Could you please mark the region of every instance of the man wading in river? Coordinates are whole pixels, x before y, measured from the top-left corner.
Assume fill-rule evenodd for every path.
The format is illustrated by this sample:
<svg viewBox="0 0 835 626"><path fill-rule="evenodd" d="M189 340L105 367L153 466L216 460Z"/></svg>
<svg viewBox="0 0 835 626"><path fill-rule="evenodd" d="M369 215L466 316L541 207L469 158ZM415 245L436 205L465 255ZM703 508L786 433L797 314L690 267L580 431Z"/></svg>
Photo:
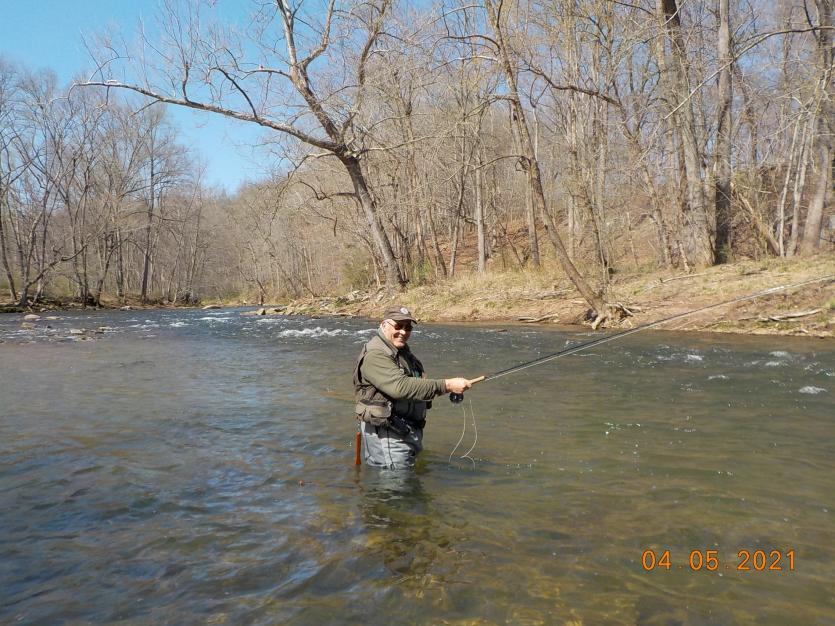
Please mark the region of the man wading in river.
<svg viewBox="0 0 835 626"><path fill-rule="evenodd" d="M375 336L365 344L358 358L354 373L354 383L357 418L360 424L365 463L372 466L396 469L412 467L422 447L423 430L426 420L426 412L431 406L431 398L450 392L460 394L472 386L466 378L436 379L423 378L424 370L422 364L413 354L407 344L415 319L407 308L398 306L387 310Z"/></svg>

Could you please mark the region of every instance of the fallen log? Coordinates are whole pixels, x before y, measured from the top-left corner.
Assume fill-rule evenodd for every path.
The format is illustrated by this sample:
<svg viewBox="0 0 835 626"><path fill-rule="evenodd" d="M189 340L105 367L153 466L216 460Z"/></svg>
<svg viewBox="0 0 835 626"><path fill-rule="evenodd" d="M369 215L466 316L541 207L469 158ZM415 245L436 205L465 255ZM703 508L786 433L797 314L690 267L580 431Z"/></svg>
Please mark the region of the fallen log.
<svg viewBox="0 0 835 626"><path fill-rule="evenodd" d="M821 312L822 311L821 307L813 310L784 313L786 314L769 315L767 319L774 321L783 321L787 320L807 317Z"/></svg>
<svg viewBox="0 0 835 626"><path fill-rule="evenodd" d="M822 312L823 308L817 308L812 310L804 311L790 312L779 314L742 317L737 321L745 321L756 320L759 322L777 322L804 318Z"/></svg>
<svg viewBox="0 0 835 626"><path fill-rule="evenodd" d="M517 318L517 320L527 323L535 323L544 321L550 319L557 318L560 314L550 314L535 318L522 316Z"/></svg>

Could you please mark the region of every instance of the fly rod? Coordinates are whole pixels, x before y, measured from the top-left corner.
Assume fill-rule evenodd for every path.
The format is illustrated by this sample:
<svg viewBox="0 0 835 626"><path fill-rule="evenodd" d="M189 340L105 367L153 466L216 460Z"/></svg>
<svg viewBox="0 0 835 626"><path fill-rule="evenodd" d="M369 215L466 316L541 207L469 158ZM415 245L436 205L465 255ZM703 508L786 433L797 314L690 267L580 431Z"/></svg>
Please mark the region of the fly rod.
<svg viewBox="0 0 835 626"><path fill-rule="evenodd" d="M481 382L489 381L521 371L566 356L655 327L702 312L788 290L826 281L835 281L835 274L809 280L770 288L729 300L709 305L667 317L656 321L643 324L636 327L585 342L499 371L469 380L471 385ZM450 393L449 397L452 402L457 404L463 401L463 394Z"/></svg>

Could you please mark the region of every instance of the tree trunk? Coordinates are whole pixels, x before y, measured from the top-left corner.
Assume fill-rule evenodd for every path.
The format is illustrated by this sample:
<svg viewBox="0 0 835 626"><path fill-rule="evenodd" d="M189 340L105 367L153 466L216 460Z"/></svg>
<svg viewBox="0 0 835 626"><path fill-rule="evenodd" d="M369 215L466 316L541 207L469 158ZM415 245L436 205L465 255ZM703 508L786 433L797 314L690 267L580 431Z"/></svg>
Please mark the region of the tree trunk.
<svg viewBox="0 0 835 626"><path fill-rule="evenodd" d="M602 285L608 285L612 265L605 213L606 163L608 155L608 137L606 131L608 123L608 106L604 103L599 103L595 108L593 142L594 148L597 152L597 166L594 174L592 211L594 228L602 274Z"/></svg>
<svg viewBox="0 0 835 626"><path fill-rule="evenodd" d="M152 152L150 160L150 194L147 213L147 219L145 229L145 242L143 268L141 288L141 302L147 302L149 276L151 260L151 235L155 198L155 185L154 156ZM153 145L151 149L153 152Z"/></svg>
<svg viewBox="0 0 835 626"><path fill-rule="evenodd" d="M105 239L105 247L106 245L104 264L93 295L94 306L99 307L101 304L101 297L112 257L115 250L115 247L112 242L112 237L106 234Z"/></svg>
<svg viewBox="0 0 835 626"><path fill-rule="evenodd" d="M820 25L817 37L819 62L821 74L821 87L825 95L821 100L818 110L816 145L818 165L818 175L817 184L807 213L801 245L801 254L814 254L819 248L824 208L831 193L831 186L833 162L833 151L832 138L833 130L832 110L832 99L835 95L832 82L832 64L833 60L832 39L832 0L816 0Z"/></svg>
<svg viewBox="0 0 835 626"><path fill-rule="evenodd" d="M533 267L540 267L541 262L538 237L536 228L537 224L536 213L533 202L531 186L526 184L526 193L525 197L526 203L525 208L529 247L530 247L530 259Z"/></svg>
<svg viewBox="0 0 835 626"><path fill-rule="evenodd" d="M484 274L486 270L485 226L484 210L482 164L481 149L477 147L476 152L475 185L475 217L477 233L477 270L479 274Z"/></svg>
<svg viewBox="0 0 835 626"><path fill-rule="evenodd" d="M375 203L370 193L365 177L358 159L352 155L341 154L339 157L350 177L364 214L373 239L382 256L383 268L386 278L386 284L390 287L402 288L406 283L393 251L390 241L379 219Z"/></svg>
<svg viewBox="0 0 835 626"><path fill-rule="evenodd" d="M716 233L715 246L715 263L725 263L731 260L731 179L732 175L731 162L731 131L732 123L731 112L733 96L729 0L719 0L718 61L720 65L718 103L718 122L716 151L715 210Z"/></svg>
<svg viewBox="0 0 835 626"><path fill-rule="evenodd" d="M114 233L117 257L116 274L116 283L117 297L123 305L126 301L124 255L123 241L120 227L117 225Z"/></svg>
<svg viewBox="0 0 835 626"><path fill-rule="evenodd" d="M779 256L785 256L785 246L784 242L786 217L785 211L787 198L793 171L795 160L799 162L802 157L796 157L797 151L797 139L802 119L798 118L795 122L786 167L785 176L780 195L777 211L778 218L776 230Z"/></svg>
<svg viewBox="0 0 835 626"><path fill-rule="evenodd" d="M464 205L466 174L466 162L464 158L465 152L465 142L462 138L462 156L461 165L458 178L458 192L452 226L450 235L451 243L449 270L449 276L454 278L456 266L459 237L459 225Z"/></svg>
<svg viewBox="0 0 835 626"><path fill-rule="evenodd" d="M7 254L4 227L3 220L2 205L0 205L0 260L2 260L4 269L7 277L10 295L13 301L17 301L17 293L13 274L12 274L10 265Z"/></svg>
<svg viewBox="0 0 835 626"><path fill-rule="evenodd" d="M808 255L817 252L819 245L823 214L823 210L830 192L833 162L832 155L832 148L829 144L829 139L821 136L825 131L819 130L818 161L819 168L817 184L807 212L801 247L801 254Z"/></svg>
<svg viewBox="0 0 835 626"><path fill-rule="evenodd" d="M711 246L705 206L701 167L701 157L698 145L695 118L688 80L688 60L677 7L676 0L656 0L656 7L659 21L669 40L673 59L671 66L672 81L668 81L669 91L669 102L678 107L675 116L678 120L677 129L680 133L684 162L687 199L682 216L682 233L687 256L698 265L706 266L714 263L714 255Z"/></svg>
<svg viewBox="0 0 835 626"><path fill-rule="evenodd" d="M449 268L449 276L454 278L456 268L460 226L460 206L459 206L453 219L451 238L451 244Z"/></svg>
<svg viewBox="0 0 835 626"><path fill-rule="evenodd" d="M530 185L526 185L525 196L526 207L525 211L531 262L534 267L539 267L541 262L540 257L538 239L536 228L536 214L535 214Z"/></svg>
<svg viewBox="0 0 835 626"><path fill-rule="evenodd" d="M447 278L447 268L439 244L434 216L434 211L431 201L427 208L427 218L429 226L433 253L436 267L442 277Z"/></svg>
<svg viewBox="0 0 835 626"><path fill-rule="evenodd" d="M187 304L194 304L197 300L194 287L196 282L197 270L197 262L200 249L199 243L200 239L200 231L202 215L202 206L198 204L195 228L194 239L186 277L186 292L188 300Z"/></svg>
<svg viewBox="0 0 835 626"><path fill-rule="evenodd" d="M750 86L746 85L743 74L738 64L735 63L732 68L737 79L736 83L739 87L743 101L741 120L748 127L749 135L749 160L748 167L753 170L757 168L759 161L758 138L758 121L752 98Z"/></svg>
<svg viewBox="0 0 835 626"><path fill-rule="evenodd" d="M800 166L793 185L793 201L792 218L790 228L790 237L789 244L785 251L786 256L791 257L796 254L800 231L800 215L802 200L805 188L806 174L808 167L810 147L809 143L810 135L808 120L804 125L804 129L801 144L801 150L799 160Z"/></svg>

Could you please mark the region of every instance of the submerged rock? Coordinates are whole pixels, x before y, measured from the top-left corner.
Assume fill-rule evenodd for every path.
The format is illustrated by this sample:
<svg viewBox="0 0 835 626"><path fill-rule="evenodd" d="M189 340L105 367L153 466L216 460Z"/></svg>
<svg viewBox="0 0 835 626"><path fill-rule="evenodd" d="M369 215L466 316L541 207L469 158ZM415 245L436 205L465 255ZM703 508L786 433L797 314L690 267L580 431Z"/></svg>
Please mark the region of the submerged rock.
<svg viewBox="0 0 835 626"><path fill-rule="evenodd" d="M241 316L259 316L274 315L285 314L286 310L286 307L280 306L274 307L261 307L252 311L241 312Z"/></svg>
<svg viewBox="0 0 835 626"><path fill-rule="evenodd" d="M24 322L25 321L37 321L41 319L40 315L34 314L28 314L23 317Z"/></svg>
<svg viewBox="0 0 835 626"><path fill-rule="evenodd" d="M210 304L202 307L202 310L222 309L222 306L218 304Z"/></svg>

